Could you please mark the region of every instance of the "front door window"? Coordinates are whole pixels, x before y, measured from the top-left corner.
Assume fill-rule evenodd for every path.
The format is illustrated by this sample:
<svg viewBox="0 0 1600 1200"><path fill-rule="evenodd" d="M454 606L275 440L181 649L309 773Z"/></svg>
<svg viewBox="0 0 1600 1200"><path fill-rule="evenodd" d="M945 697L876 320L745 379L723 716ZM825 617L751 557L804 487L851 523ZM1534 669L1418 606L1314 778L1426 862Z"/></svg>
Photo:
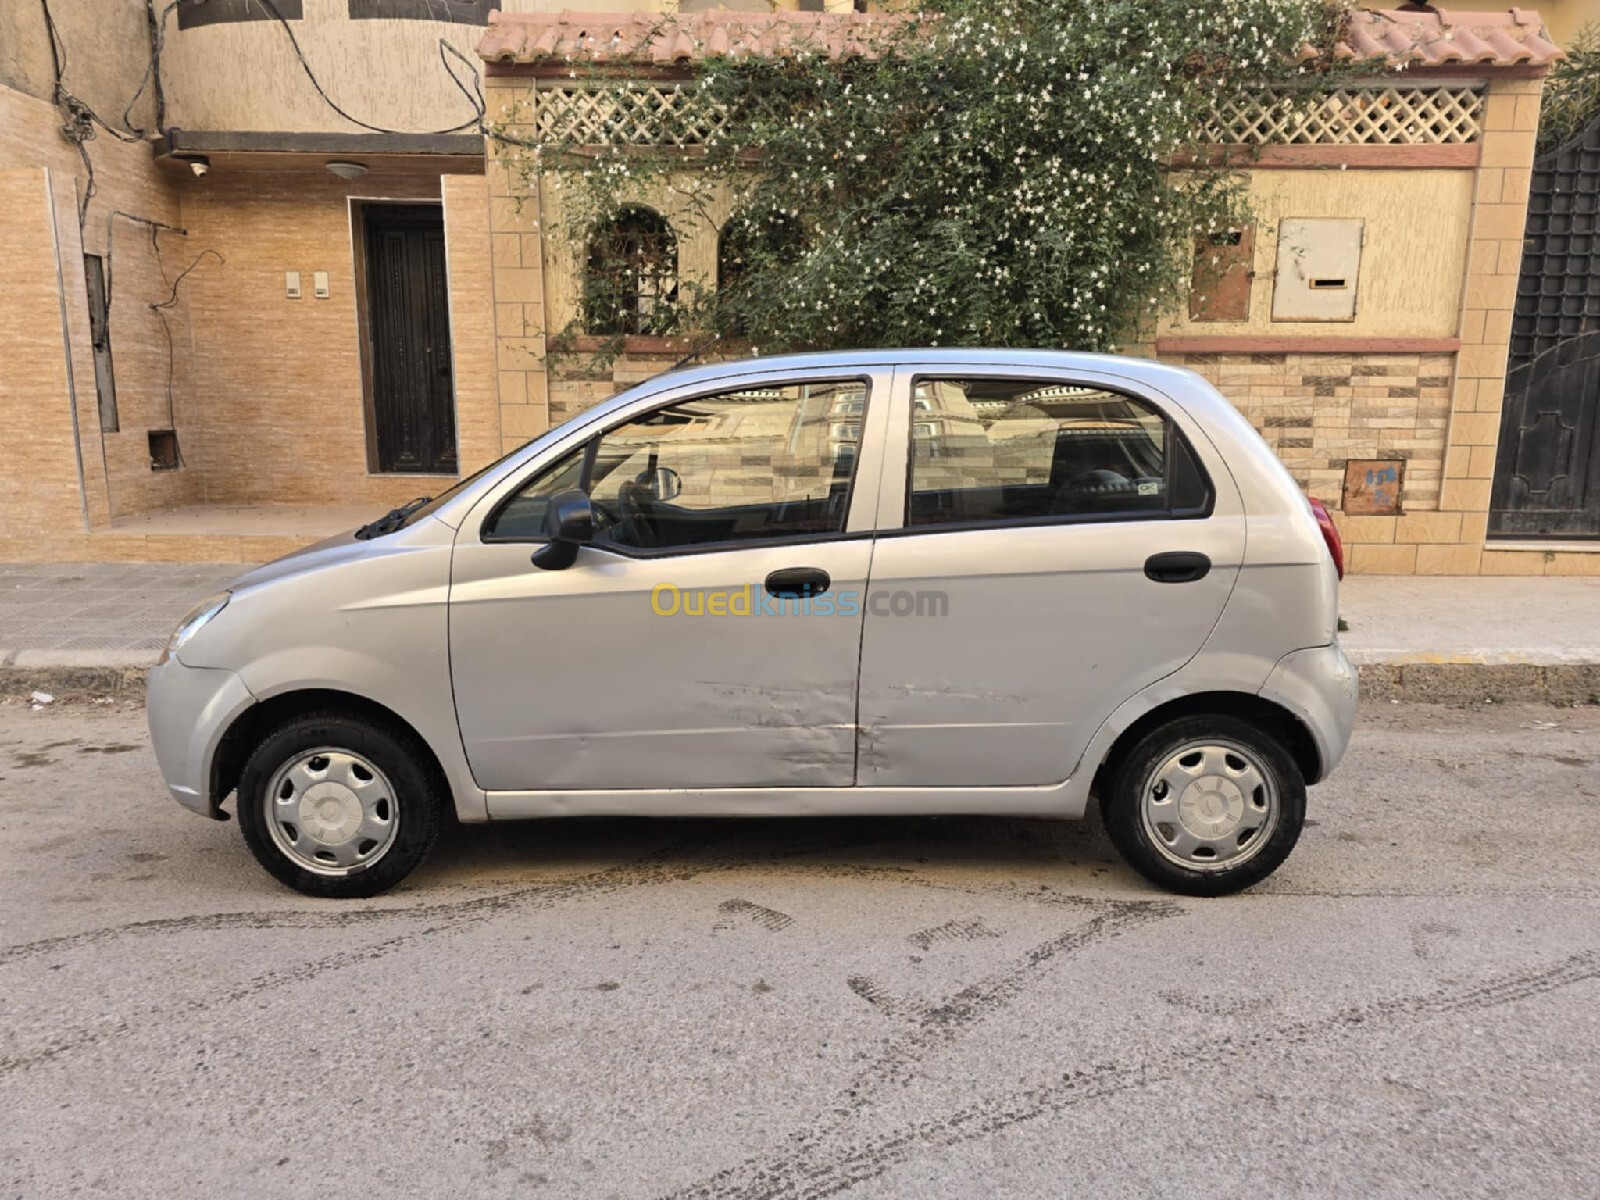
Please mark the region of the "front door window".
<svg viewBox="0 0 1600 1200"><path fill-rule="evenodd" d="M632 553L669 553L835 535L844 532L859 435L859 419L841 423L833 418L841 406L860 413L865 408L866 384L852 380L777 385L723 392L673 404L605 431L597 445L573 452L532 479L485 527L487 541L542 538L544 509L552 493L580 485L590 494L599 524L594 545Z"/></svg>

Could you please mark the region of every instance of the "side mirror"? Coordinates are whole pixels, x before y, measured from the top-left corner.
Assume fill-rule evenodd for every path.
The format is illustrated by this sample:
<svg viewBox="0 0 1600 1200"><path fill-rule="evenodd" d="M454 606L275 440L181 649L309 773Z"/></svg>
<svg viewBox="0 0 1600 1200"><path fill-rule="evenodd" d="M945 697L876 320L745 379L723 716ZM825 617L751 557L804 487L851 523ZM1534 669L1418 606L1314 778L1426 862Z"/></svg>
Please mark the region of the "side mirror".
<svg viewBox="0 0 1600 1200"><path fill-rule="evenodd" d="M571 489L552 496L548 503L545 520L546 544L532 554L531 562L542 569L561 570L570 567L576 559L579 546L592 541L594 534L594 514L588 494L578 489Z"/></svg>

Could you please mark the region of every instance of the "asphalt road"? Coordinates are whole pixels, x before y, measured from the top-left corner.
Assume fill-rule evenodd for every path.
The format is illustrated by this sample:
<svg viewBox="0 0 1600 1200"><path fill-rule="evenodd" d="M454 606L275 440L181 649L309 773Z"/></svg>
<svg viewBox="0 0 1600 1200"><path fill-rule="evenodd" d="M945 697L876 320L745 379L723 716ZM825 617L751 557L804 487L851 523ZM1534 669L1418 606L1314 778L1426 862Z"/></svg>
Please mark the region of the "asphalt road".
<svg viewBox="0 0 1600 1200"><path fill-rule="evenodd" d="M136 710L0 705L0 1196L37 1197L822 1197L1575 1197L1600 1195L1600 1020L1600 708L1371 708L1340 775L1312 792L1312 823L1291 862L1251 895L1207 902L1163 896L1116 863L1097 825L1000 820L580 821L459 830L405 888L371 903L312 902L280 889L248 859L234 825L203 822L166 800Z"/></svg>

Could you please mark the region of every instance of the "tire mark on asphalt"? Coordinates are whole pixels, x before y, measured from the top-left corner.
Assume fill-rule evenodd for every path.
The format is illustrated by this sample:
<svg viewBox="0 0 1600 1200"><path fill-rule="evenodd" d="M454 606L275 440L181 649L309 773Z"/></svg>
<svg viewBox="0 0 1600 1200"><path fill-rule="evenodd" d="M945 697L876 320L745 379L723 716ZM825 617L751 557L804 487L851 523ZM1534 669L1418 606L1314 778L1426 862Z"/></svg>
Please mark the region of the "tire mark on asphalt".
<svg viewBox="0 0 1600 1200"><path fill-rule="evenodd" d="M868 976L857 975L847 978L846 984L850 991L886 1015L901 1020L910 1019L919 1021L925 1019L930 1007L925 1003L900 997L890 992L880 981Z"/></svg>
<svg viewBox="0 0 1600 1200"><path fill-rule="evenodd" d="M908 936L906 940L921 950L928 951L935 943L953 941L970 941L980 939L993 939L1003 936L1002 932L989 929L979 917L971 920L952 919L940 925L918 931Z"/></svg>
<svg viewBox="0 0 1600 1200"><path fill-rule="evenodd" d="M70 950L124 937L240 929L253 930L330 928L400 919L445 920L513 907L524 900L559 891L598 895L622 885L627 872L641 869L647 864L667 862L676 854L695 875L705 870L726 870L761 866L765 858L732 859L724 856L696 861L690 850L704 850L704 842L698 840L648 854L636 860L569 879L543 882L464 900L386 908L299 910L260 913L244 911L197 914L132 922L22 943L0 949L0 967L54 952ZM845 864L810 864L804 869L843 877L896 876L911 879L915 875L909 868L864 866ZM878 840L849 839L817 840L770 854L771 860L786 860L803 855L853 849ZM625 886L669 880L646 880L642 877Z"/></svg>
<svg viewBox="0 0 1600 1200"><path fill-rule="evenodd" d="M1600 950L1573 955L1552 965L1503 974L1474 984L1348 1006L1331 1014L1249 1034L1223 1036L1182 1049L1128 1061L1111 1060L1068 1071L1041 1085L987 1097L940 1116L910 1122L875 1137L847 1124L796 1134L792 1151L752 1159L664 1196L662 1200L822 1200L877 1178L922 1153L966 1143L1095 1100L1203 1070L1213 1072L1231 1062L1390 1023L1416 1021L1490 1009L1600 978Z"/></svg>
<svg viewBox="0 0 1600 1200"><path fill-rule="evenodd" d="M886 1086L908 1083L914 1071L928 1055L954 1042L971 1026L995 1014L1023 994L1054 963L1145 924L1174 917L1185 910L1176 901L1104 901L1094 916L1036 945L1001 970L967 986L941 1002L931 1004L914 1030L894 1043L852 1083L848 1091L850 1109L865 1105L870 1094Z"/></svg>
<svg viewBox="0 0 1600 1200"><path fill-rule="evenodd" d="M739 917L770 932L779 932L793 925L795 919L788 914L763 906L748 900L735 898L725 901L718 905L718 911L726 917ZM731 929L736 926L733 920L719 920L713 927L713 932Z"/></svg>
<svg viewBox="0 0 1600 1200"><path fill-rule="evenodd" d="M238 1002L288 985L305 982L327 972L375 961L431 935L471 924L507 910L531 911L628 889L680 881L713 869L714 863L690 864L669 861L682 855L682 847L676 845L626 863L573 878L458 903L389 910L361 910L370 917L434 918L436 923L389 937L358 949L348 949L267 972L207 997L197 997L176 1005L167 1000L130 1014L120 1015L114 1025L101 1022L66 1033L47 1046L0 1057L0 1076L50 1061L132 1030L134 1021L153 1016L170 1016L179 1009L187 1013L203 1012L218 1005ZM136 924L100 933L133 932L167 932L247 926L247 921L210 923L203 917ZM48 949L67 943L73 948L103 940L92 934L32 944ZM338 914L309 913L300 915L316 918L300 927L317 928L336 923ZM249 916L245 914L213 914L217 917Z"/></svg>
<svg viewBox="0 0 1600 1200"><path fill-rule="evenodd" d="M119 1014L112 1025L107 1019L64 1033L49 1045L0 1057L0 1077L49 1062L133 1030L135 1021L204 1011L375 960L408 947L426 937L455 930L506 912L528 912L627 890L684 881L709 873L759 868L764 865L759 858L689 857L682 842L629 862L577 877L456 903L397 909L359 910L368 917L435 918L426 928L400 933L358 949L345 950L264 973L209 996L175 1004L167 999L130 1014ZM31 944L41 949L77 948L120 933L179 932L196 928L252 927L246 920L207 924L207 916L146 922ZM912 872L903 868L785 862L783 869L831 877L885 879L914 883ZM317 928L340 923L338 913L300 913L313 919L298 927ZM212 914L216 917L249 917L253 914ZM286 922L265 927L297 927ZM702 839L692 844L703 850Z"/></svg>
<svg viewBox="0 0 1600 1200"><path fill-rule="evenodd" d="M93 945L120 937L234 929L310 929L340 927L389 920L455 920L489 913L545 896L557 900L590 894L601 894L638 883L655 882L647 866L660 852L640 859L565 880L546 882L466 900L392 908L297 910L264 913L242 912L210 913L135 922L19 944L0 951L0 967L50 953Z"/></svg>

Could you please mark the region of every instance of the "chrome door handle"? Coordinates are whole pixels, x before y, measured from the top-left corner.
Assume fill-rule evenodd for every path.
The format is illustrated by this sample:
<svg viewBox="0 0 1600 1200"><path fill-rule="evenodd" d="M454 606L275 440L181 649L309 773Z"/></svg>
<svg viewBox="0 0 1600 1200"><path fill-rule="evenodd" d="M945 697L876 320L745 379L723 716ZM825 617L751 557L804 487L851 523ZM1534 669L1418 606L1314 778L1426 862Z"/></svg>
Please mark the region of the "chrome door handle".
<svg viewBox="0 0 1600 1200"><path fill-rule="evenodd" d="M831 585L831 579L827 572L819 568L807 567L795 567L773 571L765 579L765 591L774 596L788 596L802 598L819 595L827 591Z"/></svg>
<svg viewBox="0 0 1600 1200"><path fill-rule="evenodd" d="M1174 551L1155 554L1146 559L1143 572L1151 580L1164 583L1182 583L1200 580L1208 574L1212 564L1208 556L1202 553Z"/></svg>

